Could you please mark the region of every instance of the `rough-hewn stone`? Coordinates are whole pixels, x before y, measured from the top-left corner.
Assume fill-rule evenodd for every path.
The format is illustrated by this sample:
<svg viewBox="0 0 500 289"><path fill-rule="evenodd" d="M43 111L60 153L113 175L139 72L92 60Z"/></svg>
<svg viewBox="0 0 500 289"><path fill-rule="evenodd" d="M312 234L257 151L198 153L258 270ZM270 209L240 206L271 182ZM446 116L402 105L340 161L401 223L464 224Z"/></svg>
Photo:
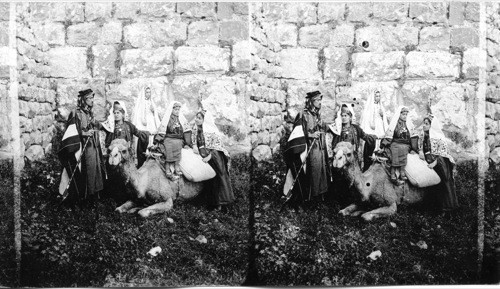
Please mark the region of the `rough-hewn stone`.
<svg viewBox="0 0 500 289"><path fill-rule="evenodd" d="M50 49L48 53L49 71L51 77L74 78L86 78L90 76L89 71L87 67L87 53L86 48L82 47L62 47Z"/></svg>
<svg viewBox="0 0 500 289"><path fill-rule="evenodd" d="M354 80L370 80L374 81L393 80L402 77L404 72L404 52L373 53L354 53L352 56L352 60L353 66L351 74Z"/></svg>
<svg viewBox="0 0 500 289"><path fill-rule="evenodd" d="M328 37L324 37L329 34L330 29L325 23L321 25L313 25L302 27L299 31L299 42L300 46L310 48L321 48L327 46L329 41Z"/></svg>
<svg viewBox="0 0 500 289"><path fill-rule="evenodd" d="M180 47L175 50L176 66L176 71L181 73L190 72L201 72L216 71L225 72L229 70L229 61L230 53L229 49L212 46L208 46L204 47Z"/></svg>
<svg viewBox="0 0 500 289"><path fill-rule="evenodd" d="M359 22L366 22L369 18L370 20L370 15L372 15L372 9L373 3L349 3L347 6L347 19L348 21Z"/></svg>
<svg viewBox="0 0 500 289"><path fill-rule="evenodd" d="M420 42L417 48L422 51L437 51L439 50L448 51L450 47L450 31L448 28L431 26L432 27L425 27L421 29L420 34Z"/></svg>
<svg viewBox="0 0 500 289"><path fill-rule="evenodd" d="M8 21L9 19L10 11L9 13L10 7L10 3L8 2L4 2L0 3L0 21Z"/></svg>
<svg viewBox="0 0 500 289"><path fill-rule="evenodd" d="M408 47L415 47L418 43L418 37L419 29L415 27L403 25L400 25L395 27L389 26L370 26L356 30L356 45L361 46L363 42L367 41L369 46L365 49L366 51L377 52L400 50L404 50Z"/></svg>
<svg viewBox="0 0 500 289"><path fill-rule="evenodd" d="M318 67L318 52L316 49L298 48L291 49L286 49L280 52L280 63L283 70L282 76L286 78L303 79L317 79L321 77Z"/></svg>
<svg viewBox="0 0 500 289"><path fill-rule="evenodd" d="M118 2L113 4L115 4L115 10L114 17L120 19L125 19L127 18L132 19L136 17L140 9L140 2Z"/></svg>
<svg viewBox="0 0 500 289"><path fill-rule="evenodd" d="M352 46L354 41L355 30L353 25L346 24L342 24L335 27L335 29L331 32L330 33L330 38L329 36L330 41L329 45L332 46L344 47L347 46Z"/></svg>
<svg viewBox="0 0 500 289"><path fill-rule="evenodd" d="M393 21L404 22L410 20L407 18L409 6L409 3L379 3L375 2L373 5L373 17L386 21Z"/></svg>
<svg viewBox="0 0 500 289"><path fill-rule="evenodd" d="M97 25L94 23L82 23L80 24L72 25L67 28L67 41L68 45L77 46L90 46L96 44L99 33Z"/></svg>
<svg viewBox="0 0 500 289"><path fill-rule="evenodd" d="M188 27L188 37L187 44L190 46L218 45L219 37L219 24L215 22L209 21L198 21L196 22L192 22Z"/></svg>
<svg viewBox="0 0 500 289"><path fill-rule="evenodd" d="M155 23L151 25L151 32L156 43L160 46L170 46L184 44L187 39L187 33L188 27L187 23L176 20L167 20L169 21Z"/></svg>
<svg viewBox="0 0 500 289"><path fill-rule="evenodd" d="M9 46L9 23L7 22L0 22L0 46Z"/></svg>
<svg viewBox="0 0 500 289"><path fill-rule="evenodd" d="M453 28L451 31L451 46L460 48L465 49L479 46L479 39L478 30L473 28L465 27L461 28Z"/></svg>
<svg viewBox="0 0 500 289"><path fill-rule="evenodd" d="M176 7L176 3L174 2L141 2L140 4L140 8L141 14L154 17L165 17L168 19L174 16Z"/></svg>
<svg viewBox="0 0 500 289"><path fill-rule="evenodd" d="M249 36L249 32L248 21L225 21L220 23L220 40L231 44L240 41L248 40Z"/></svg>
<svg viewBox="0 0 500 289"><path fill-rule="evenodd" d="M41 40L45 41L49 44L58 45L65 45L65 28L63 23L57 23L49 22L43 24L37 25L33 27L33 31ZM0 44L1 42L1 31L0 33Z"/></svg>
<svg viewBox="0 0 500 289"><path fill-rule="evenodd" d="M107 18L111 18L112 4L111 2L86 2L85 5L85 20L88 21L93 21L100 18L104 19Z"/></svg>
<svg viewBox="0 0 500 289"><path fill-rule="evenodd" d="M266 161L271 159L272 157L272 153L271 148L267 145L258 145L252 152L252 156L258 161Z"/></svg>
<svg viewBox="0 0 500 289"><path fill-rule="evenodd" d="M428 23L447 23L448 2L421 2L417 3L411 1L409 9L409 17L421 22Z"/></svg>
<svg viewBox="0 0 500 289"><path fill-rule="evenodd" d="M41 145L31 145L26 151L24 156L31 162L40 160L44 158L44 151Z"/></svg>
<svg viewBox="0 0 500 289"><path fill-rule="evenodd" d="M155 49L129 49L121 51L122 66L121 67L121 75L127 77L152 77L165 75L171 72L173 68L173 47L162 47Z"/></svg>
<svg viewBox="0 0 500 289"><path fill-rule="evenodd" d="M212 2L178 2L177 5L177 13L181 13L181 16L192 18L196 18L215 19L216 17L215 7L216 3Z"/></svg>
<svg viewBox="0 0 500 289"><path fill-rule="evenodd" d="M225 20L242 19L248 15L248 7L250 3L240 2L218 2L217 5L217 18L220 20Z"/></svg>
<svg viewBox="0 0 500 289"><path fill-rule="evenodd" d="M122 39L122 23L119 21L111 21L104 23L102 27L99 32L98 37L97 43L102 44L117 44L121 43Z"/></svg>
<svg viewBox="0 0 500 289"><path fill-rule="evenodd" d="M479 6L480 6L478 2L468 2L466 3L465 16L468 21L479 22L480 20Z"/></svg>
<svg viewBox="0 0 500 289"><path fill-rule="evenodd" d="M250 57L250 45L251 45L250 41L241 41L234 44L232 50L232 60L231 64L233 68L236 72L245 72L250 70L251 68Z"/></svg>
<svg viewBox="0 0 500 289"><path fill-rule="evenodd" d="M93 77L100 78L106 78L115 77L117 70L115 66L115 63L117 59L117 50L115 46L109 45L97 45L92 47L92 53L94 58L93 65Z"/></svg>
<svg viewBox="0 0 500 289"><path fill-rule="evenodd" d="M274 27L273 26L274 30L273 32L277 35L277 42L278 40L280 45L288 46L292 46L293 47L297 46L298 34L298 30L297 26L293 24L284 23L282 24L278 24L278 25Z"/></svg>
<svg viewBox="0 0 500 289"><path fill-rule="evenodd" d="M344 20L344 16L346 8L346 4L344 3L321 2L319 3L318 4L318 22L320 23L324 23L334 21L340 21Z"/></svg>
<svg viewBox="0 0 500 289"><path fill-rule="evenodd" d="M472 48L465 51L464 50L463 59L462 72L466 78L471 78L478 79L479 77L479 73L481 62L478 60L481 59L481 54L482 52L480 48Z"/></svg>
<svg viewBox="0 0 500 289"><path fill-rule="evenodd" d="M348 61L349 63L349 54L345 48L340 48L331 47L325 48L324 53L326 61L325 60L324 79L347 79L348 75L347 66Z"/></svg>
<svg viewBox="0 0 500 289"><path fill-rule="evenodd" d="M449 3L449 24L452 25L461 25L464 23L465 17L465 2L453 1Z"/></svg>
<svg viewBox="0 0 500 289"><path fill-rule="evenodd" d="M459 76L460 70L460 56L451 54L446 52L435 52L431 53L411 51L406 57L407 69L406 73L408 77L413 78L455 78Z"/></svg>
<svg viewBox="0 0 500 289"><path fill-rule="evenodd" d="M123 36L125 42L129 44L135 48L150 48L154 47L155 42L151 32L151 28L149 24L145 23L134 23L129 25L124 26Z"/></svg>
<svg viewBox="0 0 500 289"><path fill-rule="evenodd" d="M310 24L315 24L317 21L317 8L314 3L303 2L303 3L290 2L285 4L286 8L284 12L284 21L287 22L297 23Z"/></svg>

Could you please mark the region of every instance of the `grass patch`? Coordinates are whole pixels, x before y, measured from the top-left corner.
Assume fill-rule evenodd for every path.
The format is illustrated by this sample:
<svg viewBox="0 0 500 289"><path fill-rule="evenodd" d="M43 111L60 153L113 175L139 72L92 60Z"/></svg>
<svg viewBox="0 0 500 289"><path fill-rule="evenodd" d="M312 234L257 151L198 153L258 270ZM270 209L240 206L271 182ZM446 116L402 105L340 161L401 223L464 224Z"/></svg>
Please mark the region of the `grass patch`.
<svg viewBox="0 0 500 289"><path fill-rule="evenodd" d="M394 216L377 220L371 223L365 223L359 218L347 218L336 214L342 208L338 203L312 202L306 205L303 212L286 211L282 214L278 211L282 201L280 197L285 170L281 157L277 156L272 162L254 170L256 186L255 195L256 202L255 211L255 243L258 251L256 265L260 285L292 285L322 285L335 286L441 284L466 284L477 283L476 275L477 267L477 165L473 162L462 163L457 168L457 193L461 207L457 213L449 215L440 215L431 212L420 206L399 206L398 213ZM378 260L372 261L366 257L375 250L380 250L382 255ZM423 250L413 244L424 240L429 247ZM391 226L391 222L397 226Z"/></svg>
<svg viewBox="0 0 500 289"><path fill-rule="evenodd" d="M72 209L64 207L55 209L50 205L54 200L58 186L60 166L56 160L52 159L45 163L39 163L25 170L22 182L22 220L23 224L22 277L22 286L50 287L87 286L100 287L151 286L240 285L245 279L248 244L248 200L247 195L249 183L248 165L249 161L247 157L233 157L232 162L232 182L237 201L225 212L208 210L200 200L174 203L174 207L171 212L144 220L136 215L120 215L113 210L121 204L112 199L102 199L94 206ZM154 246L160 246L163 250L158 256L152 257L146 254ZM200 235L204 235L208 242L204 244L194 239ZM166 218L171 218L175 221L171 224Z"/></svg>
<svg viewBox="0 0 500 289"><path fill-rule="evenodd" d="M487 173L487 177L485 183L485 197L484 220L484 248L482 277L482 283L492 284L500 282L500 261L499 256L495 254L495 249L500 249L500 198L499 194L500 190L500 167L492 163L490 165L490 169Z"/></svg>

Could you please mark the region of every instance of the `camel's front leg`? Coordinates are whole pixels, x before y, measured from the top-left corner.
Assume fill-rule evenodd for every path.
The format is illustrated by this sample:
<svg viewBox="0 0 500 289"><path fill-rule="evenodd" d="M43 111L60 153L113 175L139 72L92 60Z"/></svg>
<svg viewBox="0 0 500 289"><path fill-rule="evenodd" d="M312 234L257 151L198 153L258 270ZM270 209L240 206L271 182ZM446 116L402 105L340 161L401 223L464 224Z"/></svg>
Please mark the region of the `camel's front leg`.
<svg viewBox="0 0 500 289"><path fill-rule="evenodd" d="M395 202L389 206L381 207L371 211L364 213L361 217L366 221L370 221L377 218L385 216L389 216L395 214L397 210L397 206Z"/></svg>
<svg viewBox="0 0 500 289"><path fill-rule="evenodd" d="M353 216L357 216L364 211L357 210L360 208L357 204L352 204L339 211L339 214L341 214L344 216L349 216L347 215Z"/></svg>
<svg viewBox="0 0 500 289"><path fill-rule="evenodd" d="M158 203L151 206L145 208L139 211L139 215L144 218L146 218L152 215L169 211L173 206L173 202L171 197L167 201Z"/></svg>
<svg viewBox="0 0 500 289"><path fill-rule="evenodd" d="M119 213L123 213L127 212L133 208L137 206L133 201L129 200L120 206L115 209L115 211L118 211Z"/></svg>

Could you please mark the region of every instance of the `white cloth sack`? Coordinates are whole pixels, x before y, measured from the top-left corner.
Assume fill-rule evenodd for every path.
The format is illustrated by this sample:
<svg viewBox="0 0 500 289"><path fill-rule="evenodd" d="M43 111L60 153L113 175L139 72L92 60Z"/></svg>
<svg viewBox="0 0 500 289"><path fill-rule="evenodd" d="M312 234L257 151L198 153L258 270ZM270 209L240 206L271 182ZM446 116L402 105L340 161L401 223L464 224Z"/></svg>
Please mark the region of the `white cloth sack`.
<svg viewBox="0 0 500 289"><path fill-rule="evenodd" d="M431 186L439 184L441 180L437 173L433 169L429 168L427 162L419 158L418 154L408 154L407 163L405 169L406 175L411 184L417 187L422 188Z"/></svg>
<svg viewBox="0 0 500 289"><path fill-rule="evenodd" d="M203 162L202 158L199 154L195 154L192 149L181 149L181 159L179 164L182 172L187 180L194 182L199 182L207 180L214 178L216 174L212 167L207 163Z"/></svg>

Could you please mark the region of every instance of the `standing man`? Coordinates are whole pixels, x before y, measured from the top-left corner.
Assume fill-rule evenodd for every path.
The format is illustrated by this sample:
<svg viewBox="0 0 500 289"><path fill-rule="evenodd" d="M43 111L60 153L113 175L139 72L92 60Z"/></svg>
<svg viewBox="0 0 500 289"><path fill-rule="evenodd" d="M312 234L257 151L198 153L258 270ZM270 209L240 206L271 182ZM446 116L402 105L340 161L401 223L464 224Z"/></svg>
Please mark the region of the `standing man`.
<svg viewBox="0 0 500 289"><path fill-rule="evenodd" d="M68 119L60 150L58 154L65 171L63 171L63 182L65 172L68 177L66 186L60 184L60 192L64 200L68 195L73 201L77 202L96 198L98 193L103 189L105 176L104 161L100 145L98 129L100 125L94 118L92 110L94 102L94 92L90 89L79 91L78 98L78 102L76 110L71 112Z"/></svg>
<svg viewBox="0 0 500 289"><path fill-rule="evenodd" d="M287 149L285 151L285 160L288 166L294 181L293 189L288 193L292 194L289 200L292 206L296 206L304 201L308 201L327 192L328 188L328 173L327 162L328 158L324 136L325 129L325 125L321 119L320 111L321 107L322 95L319 91L313 91L306 94L306 104L304 109L297 116L294 122L292 133L288 141Z"/></svg>

